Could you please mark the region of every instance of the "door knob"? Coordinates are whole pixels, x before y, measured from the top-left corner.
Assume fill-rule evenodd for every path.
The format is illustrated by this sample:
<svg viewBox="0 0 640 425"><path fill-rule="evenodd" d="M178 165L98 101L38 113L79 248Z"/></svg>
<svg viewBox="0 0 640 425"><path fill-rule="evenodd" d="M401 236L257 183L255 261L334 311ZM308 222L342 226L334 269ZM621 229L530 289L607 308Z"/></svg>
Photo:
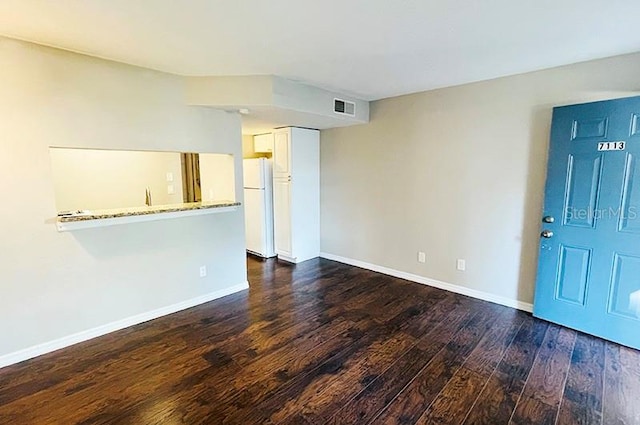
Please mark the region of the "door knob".
<svg viewBox="0 0 640 425"><path fill-rule="evenodd" d="M546 216L543 218L543 222L546 223L553 223L555 222L555 218L552 216Z"/></svg>
<svg viewBox="0 0 640 425"><path fill-rule="evenodd" d="M548 230L544 230L541 232L541 236L544 238L549 238L553 237L554 233L552 231Z"/></svg>

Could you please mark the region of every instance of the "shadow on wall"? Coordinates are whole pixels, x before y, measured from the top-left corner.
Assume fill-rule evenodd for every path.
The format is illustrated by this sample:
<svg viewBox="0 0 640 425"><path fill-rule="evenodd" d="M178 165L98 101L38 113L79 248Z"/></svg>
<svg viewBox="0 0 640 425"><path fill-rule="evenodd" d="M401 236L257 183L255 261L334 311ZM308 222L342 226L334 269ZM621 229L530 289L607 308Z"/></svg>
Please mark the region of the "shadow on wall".
<svg viewBox="0 0 640 425"><path fill-rule="evenodd" d="M224 235L217 235L219 227L214 225L226 219L227 214L217 214L213 220L210 216L200 216L180 218L142 223L123 224L98 228L87 229L71 232L72 236L86 252L95 258L105 259L133 257L142 253L150 258L154 253L169 252L178 252L187 253L192 249L194 241L200 239L205 240L223 240Z"/></svg>
<svg viewBox="0 0 640 425"><path fill-rule="evenodd" d="M531 117L531 127L526 189L523 223L523 232L521 238L521 252L518 288L518 299L527 299L532 295L528 293L528 288L535 288L535 282L537 271L540 226L543 208L544 194L548 156L549 139L553 105L541 105L534 108Z"/></svg>

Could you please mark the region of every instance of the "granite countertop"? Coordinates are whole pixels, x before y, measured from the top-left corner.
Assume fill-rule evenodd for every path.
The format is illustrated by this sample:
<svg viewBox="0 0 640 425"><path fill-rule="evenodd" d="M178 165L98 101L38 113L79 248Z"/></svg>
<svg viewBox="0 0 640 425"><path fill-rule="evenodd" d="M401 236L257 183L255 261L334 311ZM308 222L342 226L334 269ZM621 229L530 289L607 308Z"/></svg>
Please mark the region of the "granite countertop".
<svg viewBox="0 0 640 425"><path fill-rule="evenodd" d="M201 202L178 204L151 206L147 206L127 208L115 209L83 211L77 211L70 215L58 216L58 221L63 223L114 218L175 212L208 209L240 206L240 202L228 201L217 201L215 202Z"/></svg>

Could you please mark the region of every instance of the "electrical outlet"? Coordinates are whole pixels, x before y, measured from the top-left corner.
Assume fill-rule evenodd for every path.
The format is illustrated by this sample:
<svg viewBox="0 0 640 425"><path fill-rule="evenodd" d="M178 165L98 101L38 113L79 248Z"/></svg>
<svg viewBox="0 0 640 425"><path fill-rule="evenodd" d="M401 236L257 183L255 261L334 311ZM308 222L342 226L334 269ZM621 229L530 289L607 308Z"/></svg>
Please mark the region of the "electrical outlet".
<svg viewBox="0 0 640 425"><path fill-rule="evenodd" d="M421 263L425 263L426 261L426 256L425 252L423 252L419 251L417 261Z"/></svg>
<svg viewBox="0 0 640 425"><path fill-rule="evenodd" d="M201 278L206 277L207 275L207 267L205 266L201 266L199 270L199 274Z"/></svg>
<svg viewBox="0 0 640 425"><path fill-rule="evenodd" d="M166 177L166 181L168 182L172 182L174 181L174 177L172 172L167 172Z"/></svg>
<svg viewBox="0 0 640 425"><path fill-rule="evenodd" d="M466 261L463 259L457 259L457 270L460 271L465 271L466 269Z"/></svg>

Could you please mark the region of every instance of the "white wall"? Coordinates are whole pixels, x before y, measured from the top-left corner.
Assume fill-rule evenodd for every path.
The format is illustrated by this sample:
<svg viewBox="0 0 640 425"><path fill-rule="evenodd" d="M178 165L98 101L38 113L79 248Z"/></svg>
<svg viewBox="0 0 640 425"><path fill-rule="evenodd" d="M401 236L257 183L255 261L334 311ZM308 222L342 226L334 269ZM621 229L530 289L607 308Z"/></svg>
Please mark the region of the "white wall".
<svg viewBox="0 0 640 425"><path fill-rule="evenodd" d="M210 154L200 154L199 158L201 189L202 201L235 201L234 157L232 155Z"/></svg>
<svg viewBox="0 0 640 425"><path fill-rule="evenodd" d="M322 250L328 253L458 285L523 302L532 302L533 297L548 142L552 106L629 95L632 90L640 90L640 53L478 83L382 100L371 104L371 122L365 125L321 131ZM467 259L467 272L456 272L456 258ZM427 263L416 262L418 250L427 252Z"/></svg>
<svg viewBox="0 0 640 425"><path fill-rule="evenodd" d="M145 206L145 189L150 188L152 195L152 205L183 204L181 155L176 152L164 152L52 148L50 154L57 211L107 209ZM173 182L167 182L167 173L173 173ZM173 186L174 194L168 194L168 185ZM233 179L233 168L231 168L231 179Z"/></svg>
<svg viewBox="0 0 640 425"><path fill-rule="evenodd" d="M184 87L181 79L160 73L6 39L0 38L0 176L3 182L2 191L0 254L0 356L138 314L194 298L246 282L243 211L144 223L139 223L58 234L54 222L56 210L48 146L228 153L235 157L236 193L241 193L241 125L239 115L204 108L184 106ZM208 277L199 279L199 265L208 265Z"/></svg>
<svg viewBox="0 0 640 425"><path fill-rule="evenodd" d="M313 86L278 77L273 77L273 103L286 110L290 110L306 112L329 117L337 121L342 121L348 122L352 125L358 123L365 123L369 121L370 106L368 101L361 100L351 96L340 93L330 91ZM335 98L355 103L355 114L353 117L345 115L338 115L333 112ZM336 126L341 125L336 121Z"/></svg>
<svg viewBox="0 0 640 425"><path fill-rule="evenodd" d="M290 117L296 112L309 114L331 119L320 120L336 126L361 123L369 121L369 102L341 93L334 92L274 75L247 75L245 76L228 76L188 77L186 81L186 94L187 102L192 105L213 106L224 109L247 108L251 110L248 118L258 113L265 107L283 110ZM355 103L355 116L338 115L333 112L334 97Z"/></svg>

